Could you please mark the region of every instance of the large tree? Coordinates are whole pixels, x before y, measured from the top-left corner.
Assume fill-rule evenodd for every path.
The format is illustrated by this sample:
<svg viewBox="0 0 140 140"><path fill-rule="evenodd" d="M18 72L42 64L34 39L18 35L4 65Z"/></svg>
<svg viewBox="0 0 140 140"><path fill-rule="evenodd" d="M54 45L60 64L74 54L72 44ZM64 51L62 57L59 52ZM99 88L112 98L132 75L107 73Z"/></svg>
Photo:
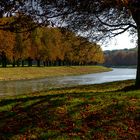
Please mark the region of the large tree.
<svg viewBox="0 0 140 140"><path fill-rule="evenodd" d="M50 19L50 20L57 23L57 25L60 25L61 21L63 21L62 25L75 30L79 33L80 32L82 32L96 40L103 40L109 37L109 38L118 35L127 31L137 34L138 40L138 59L137 70L136 81L135 85L140 88L140 0L87 0L59 0L55 1L51 0L49 1L42 0L43 8L42 6L43 11L47 10L49 14L47 16L49 21L49 17ZM57 17L55 21L55 19L51 20L51 16L52 17Z"/></svg>
<svg viewBox="0 0 140 140"><path fill-rule="evenodd" d="M138 41L138 62L137 67L136 86L140 88L140 15L139 17L140 11L140 0L83 0L10 0L4 1L6 0L1 0L0 5L0 17L7 16L16 15L15 19L9 23L1 24L0 22L0 29L19 31L21 29L20 27L28 28L29 30L33 28L38 24L40 25L45 24L50 24L60 26L65 26L76 31L82 33L86 33L84 34L93 38L91 39L99 40L104 39L107 37L113 37L126 31L130 31L132 33L137 33Z"/></svg>

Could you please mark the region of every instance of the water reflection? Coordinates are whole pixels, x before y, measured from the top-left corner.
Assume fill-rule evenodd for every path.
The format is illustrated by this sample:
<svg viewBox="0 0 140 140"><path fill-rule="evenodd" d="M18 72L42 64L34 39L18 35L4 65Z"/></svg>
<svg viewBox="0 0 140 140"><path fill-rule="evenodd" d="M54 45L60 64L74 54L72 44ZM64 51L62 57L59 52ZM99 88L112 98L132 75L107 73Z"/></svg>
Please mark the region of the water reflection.
<svg viewBox="0 0 140 140"><path fill-rule="evenodd" d="M0 84L0 94L1 96L10 95L15 95L27 93L38 91L46 90L47 89L63 87L68 87L78 85L91 84L108 82L122 80L131 79L135 79L136 71L136 69L118 69L116 68L112 70L114 71L100 73L94 74L89 74L77 76L70 76L58 77L54 77L42 79L30 80L12 81L1 81Z"/></svg>

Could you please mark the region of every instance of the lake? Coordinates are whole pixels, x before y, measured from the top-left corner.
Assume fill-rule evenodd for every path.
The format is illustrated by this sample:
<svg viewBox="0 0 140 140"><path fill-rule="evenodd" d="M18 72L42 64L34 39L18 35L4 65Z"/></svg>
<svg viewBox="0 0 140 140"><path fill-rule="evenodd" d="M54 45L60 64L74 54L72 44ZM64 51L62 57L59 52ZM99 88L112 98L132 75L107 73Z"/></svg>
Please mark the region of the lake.
<svg viewBox="0 0 140 140"><path fill-rule="evenodd" d="M10 81L0 81L0 96L15 95L29 93L37 91L41 91L54 88L67 87L69 87L79 85L96 84L100 83L116 81L123 80L131 79L135 79L136 75L136 69L120 68L113 68L113 71L106 72L93 74L87 74L75 76L66 76L56 77L52 77L41 79L26 80Z"/></svg>

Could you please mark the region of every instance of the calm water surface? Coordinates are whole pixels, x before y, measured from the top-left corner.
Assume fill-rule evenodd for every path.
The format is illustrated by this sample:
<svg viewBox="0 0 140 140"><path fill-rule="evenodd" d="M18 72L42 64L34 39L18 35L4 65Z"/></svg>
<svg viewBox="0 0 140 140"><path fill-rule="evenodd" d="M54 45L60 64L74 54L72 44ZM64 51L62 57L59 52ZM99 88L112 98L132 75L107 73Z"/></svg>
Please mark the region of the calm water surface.
<svg viewBox="0 0 140 140"><path fill-rule="evenodd" d="M68 76L54 77L41 79L29 80L11 81L0 81L0 96L11 95L15 95L29 93L37 91L47 90L47 89L63 87L67 87L79 85L94 84L107 82L123 80L131 79L135 79L136 73L136 69L118 68L114 68L113 71L100 73L96 74L88 74L77 76Z"/></svg>

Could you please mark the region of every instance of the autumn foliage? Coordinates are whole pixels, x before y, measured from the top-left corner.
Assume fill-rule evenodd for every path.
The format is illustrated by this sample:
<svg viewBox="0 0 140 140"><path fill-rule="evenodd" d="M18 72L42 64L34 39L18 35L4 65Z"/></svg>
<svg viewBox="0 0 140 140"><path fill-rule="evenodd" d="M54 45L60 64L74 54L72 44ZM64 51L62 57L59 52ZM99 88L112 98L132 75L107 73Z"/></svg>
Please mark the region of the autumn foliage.
<svg viewBox="0 0 140 140"><path fill-rule="evenodd" d="M37 28L31 32L29 33L13 33L6 31L1 30L0 33L0 62L2 65L2 67L6 67L8 63L13 65L13 67L18 66L22 66L26 65L31 66L34 64L38 66L44 65L45 66L51 66L72 65L79 65L96 64L103 63L104 59L103 53L99 45L95 43L90 42L85 38L80 36L76 36L76 34L72 32L62 28L42 27L41 28Z"/></svg>

